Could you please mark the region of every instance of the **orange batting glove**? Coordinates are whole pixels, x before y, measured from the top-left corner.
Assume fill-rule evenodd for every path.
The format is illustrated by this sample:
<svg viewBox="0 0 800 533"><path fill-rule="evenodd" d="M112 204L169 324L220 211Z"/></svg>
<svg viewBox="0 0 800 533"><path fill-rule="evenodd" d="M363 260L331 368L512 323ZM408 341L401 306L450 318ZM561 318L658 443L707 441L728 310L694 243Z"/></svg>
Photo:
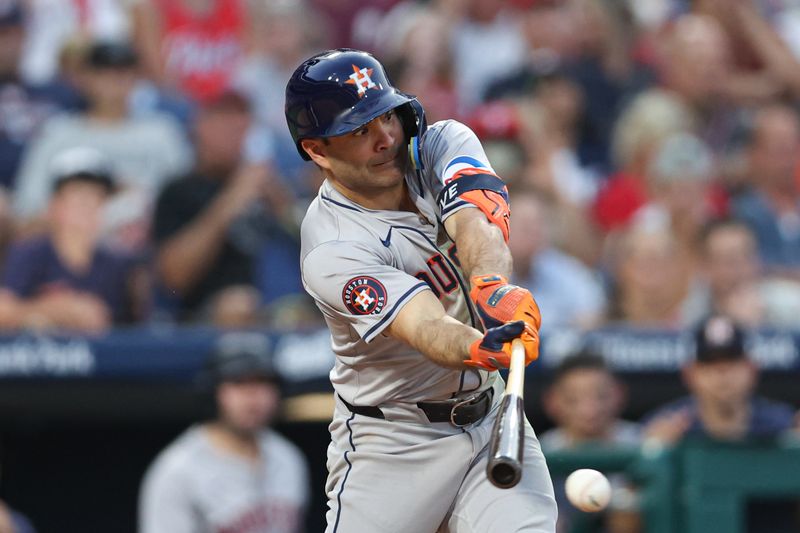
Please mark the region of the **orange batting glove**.
<svg viewBox="0 0 800 533"><path fill-rule="evenodd" d="M541 323L541 317L539 309L530 291L521 287L509 284L505 277L498 275L487 275L485 276L473 276L471 280L472 288L470 296L476 306L485 328L491 328L517 320L522 320L538 333Z"/></svg>
<svg viewBox="0 0 800 533"><path fill-rule="evenodd" d="M521 320L488 329L483 338L473 342L470 347L470 358L465 360L465 364L492 371L502 368L507 368L510 364L512 340L518 338L522 339L525 349L525 361L526 365L538 358L539 348L539 336L528 324Z"/></svg>

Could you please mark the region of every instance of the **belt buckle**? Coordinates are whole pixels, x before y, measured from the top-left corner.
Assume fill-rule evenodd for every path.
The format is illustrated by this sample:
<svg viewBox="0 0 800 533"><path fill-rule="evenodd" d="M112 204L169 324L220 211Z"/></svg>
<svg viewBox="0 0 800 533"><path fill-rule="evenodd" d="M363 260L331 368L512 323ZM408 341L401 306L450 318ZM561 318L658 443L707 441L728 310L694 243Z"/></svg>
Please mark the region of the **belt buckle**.
<svg viewBox="0 0 800 533"><path fill-rule="evenodd" d="M479 400L483 393L483 392L479 393L476 393L462 399L454 404L450 412L450 423L455 427L459 428L467 426L475 422L471 422L464 424L458 424L455 420L456 410L462 406L471 404Z"/></svg>

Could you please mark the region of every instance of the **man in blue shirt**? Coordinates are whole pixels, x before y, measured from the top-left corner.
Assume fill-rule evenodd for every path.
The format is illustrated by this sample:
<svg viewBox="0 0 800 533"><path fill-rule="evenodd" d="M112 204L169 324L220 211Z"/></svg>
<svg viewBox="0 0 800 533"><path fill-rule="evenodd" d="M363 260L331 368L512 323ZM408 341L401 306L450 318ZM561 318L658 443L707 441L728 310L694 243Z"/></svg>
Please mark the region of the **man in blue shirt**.
<svg viewBox="0 0 800 533"><path fill-rule="evenodd" d="M744 331L728 317L717 315L706 319L695 331L696 346L693 359L683 368L683 379L691 395L660 408L650 417L645 430L645 445L672 445L685 437L710 439L729 442L772 439L792 429L794 410L788 405L770 401L755 394L758 371L745 350ZM794 502L781 500L756 500L749 502L747 516L747 531L769 531L774 533L797 532L796 506Z"/></svg>
<svg viewBox="0 0 800 533"><path fill-rule="evenodd" d="M797 155L800 144L800 120L792 107L776 103L759 109L755 116L753 129L748 152L749 175L753 188L733 200L732 207L733 213L751 227L757 239L761 260L770 272L797 278L800 274L800 188L795 174L800 162Z"/></svg>
<svg viewBox="0 0 800 533"><path fill-rule="evenodd" d="M115 188L114 181L103 154L89 148L72 148L58 155L54 162L54 185L48 208L48 228L46 233L20 240L10 248L3 265L0 294L0 327L6 329L30 328L39 329L58 329L84 333L101 333L112 325L132 321L136 314L135 296L143 291L134 291L134 278L141 273L132 259L100 244L103 208Z"/></svg>
<svg viewBox="0 0 800 533"><path fill-rule="evenodd" d="M747 355L744 343L745 332L735 323L725 316L712 316L701 323L694 333L696 346L693 359L684 367L682 374L690 395L660 408L651 416L646 418L645 440L670 445L675 443L685 436L704 437L726 441L737 441L754 438L773 438L792 428L794 411L790 406L765 399L754 394L759 370Z"/></svg>

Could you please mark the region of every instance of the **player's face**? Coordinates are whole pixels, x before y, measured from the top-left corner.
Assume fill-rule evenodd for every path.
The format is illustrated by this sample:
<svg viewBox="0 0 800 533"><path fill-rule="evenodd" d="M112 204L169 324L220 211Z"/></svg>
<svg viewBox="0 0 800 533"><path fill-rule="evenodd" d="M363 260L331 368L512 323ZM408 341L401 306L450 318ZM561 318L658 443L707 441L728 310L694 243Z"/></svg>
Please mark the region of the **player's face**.
<svg viewBox="0 0 800 533"><path fill-rule="evenodd" d="M358 193L378 192L402 184L407 162L405 135L401 121L393 109L378 117L351 133L322 140L318 139L304 141L304 146L312 146L309 155L334 181L351 191Z"/></svg>
<svg viewBox="0 0 800 533"><path fill-rule="evenodd" d="M701 403L711 403L721 407L730 406L736 406L747 400L753 392L756 382L756 370L753 364L746 360L735 360L704 363L695 363L689 367L685 376L688 387Z"/></svg>
<svg viewBox="0 0 800 533"><path fill-rule="evenodd" d="M275 384L259 378L250 378L237 381L227 381L220 384L217 390L217 399L220 419L224 422L227 427L240 434L252 434L266 425L272 417L278 407L279 393Z"/></svg>
<svg viewBox="0 0 800 533"><path fill-rule="evenodd" d="M622 402L622 391L611 375L604 371L595 369L579 369L566 374L554 387L547 400L548 411L558 424L574 438L587 440L602 439L611 427L619 412Z"/></svg>

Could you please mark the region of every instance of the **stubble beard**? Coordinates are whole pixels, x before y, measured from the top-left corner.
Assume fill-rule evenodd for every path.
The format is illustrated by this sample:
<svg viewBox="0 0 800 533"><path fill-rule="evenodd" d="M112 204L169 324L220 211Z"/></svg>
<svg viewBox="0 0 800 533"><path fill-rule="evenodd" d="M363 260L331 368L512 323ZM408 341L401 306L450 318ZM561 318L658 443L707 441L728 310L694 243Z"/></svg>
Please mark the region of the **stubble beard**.
<svg viewBox="0 0 800 533"><path fill-rule="evenodd" d="M401 149L392 160L392 163L388 163L381 168L377 169L372 165L369 164L360 168L356 176L352 177L348 186L356 191L371 192L377 192L395 188L402 185L404 181L407 167L406 161L401 155Z"/></svg>

